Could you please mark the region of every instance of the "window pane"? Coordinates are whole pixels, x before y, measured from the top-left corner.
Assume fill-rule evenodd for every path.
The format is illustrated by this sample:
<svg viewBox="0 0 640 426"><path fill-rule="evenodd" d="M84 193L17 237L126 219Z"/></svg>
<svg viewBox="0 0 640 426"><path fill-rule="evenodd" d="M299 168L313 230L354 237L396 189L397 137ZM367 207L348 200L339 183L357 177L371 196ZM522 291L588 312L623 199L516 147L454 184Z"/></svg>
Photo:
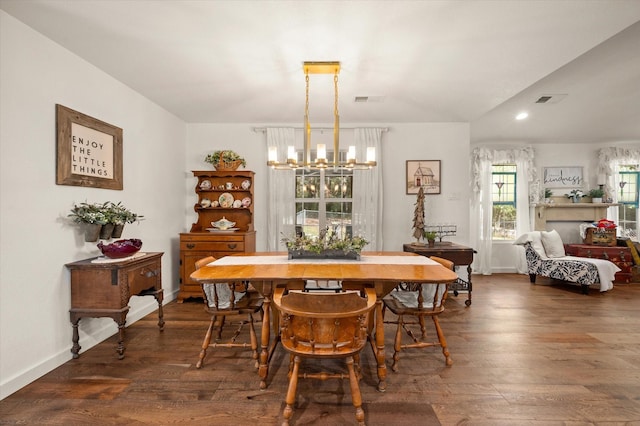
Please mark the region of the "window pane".
<svg viewBox="0 0 640 426"><path fill-rule="evenodd" d="M492 237L495 239L511 240L516 238L516 210L514 206L510 205L493 205L492 227L493 233Z"/></svg>
<svg viewBox="0 0 640 426"><path fill-rule="evenodd" d="M318 211L318 203L304 203L298 202L296 205L296 234L304 233L305 235L316 236L318 235L319 228Z"/></svg>

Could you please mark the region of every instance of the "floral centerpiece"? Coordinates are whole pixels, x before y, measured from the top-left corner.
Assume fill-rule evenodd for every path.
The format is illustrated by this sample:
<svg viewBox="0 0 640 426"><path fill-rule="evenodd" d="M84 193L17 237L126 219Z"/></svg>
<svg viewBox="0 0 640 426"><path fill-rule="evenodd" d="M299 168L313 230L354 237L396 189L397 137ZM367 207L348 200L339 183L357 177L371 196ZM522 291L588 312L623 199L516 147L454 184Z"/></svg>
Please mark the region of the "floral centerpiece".
<svg viewBox="0 0 640 426"><path fill-rule="evenodd" d="M361 251L369 242L361 236L340 238L336 233L330 233L326 229L320 232L317 238L304 235L300 235L293 238L283 238L282 240L287 247L290 259L301 258L328 258L351 259L359 260Z"/></svg>
<svg viewBox="0 0 640 426"><path fill-rule="evenodd" d="M581 198L585 196L585 194L579 189L575 189L569 192L569 194L565 194L566 197L572 200L573 203L579 203Z"/></svg>
<svg viewBox="0 0 640 426"><path fill-rule="evenodd" d="M209 154L205 157L204 161L213 165L216 170L221 171L231 171L236 170L239 166L246 167L246 160L234 151L228 150L219 150L212 153L213 154Z"/></svg>

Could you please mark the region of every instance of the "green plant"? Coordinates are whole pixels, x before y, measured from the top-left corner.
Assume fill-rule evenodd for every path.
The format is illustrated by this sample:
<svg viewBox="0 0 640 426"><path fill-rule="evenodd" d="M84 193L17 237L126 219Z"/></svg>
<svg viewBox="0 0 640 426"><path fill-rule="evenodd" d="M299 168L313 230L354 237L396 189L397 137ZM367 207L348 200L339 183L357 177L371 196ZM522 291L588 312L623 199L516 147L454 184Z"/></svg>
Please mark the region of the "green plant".
<svg viewBox="0 0 640 426"><path fill-rule="evenodd" d="M434 232L425 232L425 238L429 241L435 241L437 234Z"/></svg>
<svg viewBox="0 0 640 426"><path fill-rule="evenodd" d="M95 203L90 204L85 202L77 204L71 209L71 213L67 216L72 218L74 222L79 223L99 224L102 225L107 224L109 219L104 211L104 205Z"/></svg>
<svg viewBox="0 0 640 426"><path fill-rule="evenodd" d="M84 202L79 204L74 205L68 217L72 218L75 223L86 223L103 225L109 223L116 225L121 225L127 223L132 223L143 220L143 216L135 213L123 206L121 202L115 203L109 201L102 203L88 203Z"/></svg>
<svg viewBox="0 0 640 426"><path fill-rule="evenodd" d="M549 198L553 195L552 191L548 188L545 188L544 191L544 198Z"/></svg>
<svg viewBox="0 0 640 426"><path fill-rule="evenodd" d="M584 197L585 196L581 189L575 189L571 191L570 192L570 193L564 195L568 198L575 198L575 199Z"/></svg>
<svg viewBox="0 0 640 426"><path fill-rule="evenodd" d="M339 238L336 233L329 233L326 229L320 232L317 238L304 235L293 238L285 237L282 240L290 251L307 251L317 253L327 250L336 250L346 252L344 253L353 252L360 253L363 247L370 243L361 236Z"/></svg>
<svg viewBox="0 0 640 426"><path fill-rule="evenodd" d="M604 195L604 190L600 188L593 188L595 189L591 189L588 194L591 198L602 198Z"/></svg>
<svg viewBox="0 0 640 426"><path fill-rule="evenodd" d="M215 166L215 165L219 163L221 158L224 162L228 162L230 163L236 161L240 161L240 163L244 168L246 165L246 160L239 155L235 152L230 150L219 150L212 153L213 154L209 154L205 157L204 161L211 164Z"/></svg>
<svg viewBox="0 0 640 426"><path fill-rule="evenodd" d="M107 206L105 202L105 208L108 213L107 214L110 223L117 225L122 225L126 223L131 223L138 222L144 219L144 216L133 212L124 206L119 201L117 204L109 201Z"/></svg>

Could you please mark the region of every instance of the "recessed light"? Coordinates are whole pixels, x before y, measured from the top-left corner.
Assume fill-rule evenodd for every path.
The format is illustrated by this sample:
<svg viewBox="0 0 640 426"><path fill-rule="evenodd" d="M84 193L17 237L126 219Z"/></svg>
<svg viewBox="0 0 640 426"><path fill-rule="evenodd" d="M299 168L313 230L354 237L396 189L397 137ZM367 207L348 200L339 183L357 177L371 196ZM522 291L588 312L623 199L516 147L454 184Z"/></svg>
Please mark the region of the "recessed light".
<svg viewBox="0 0 640 426"><path fill-rule="evenodd" d="M528 113L526 112L521 112L515 116L516 120L523 120L527 118L528 117Z"/></svg>

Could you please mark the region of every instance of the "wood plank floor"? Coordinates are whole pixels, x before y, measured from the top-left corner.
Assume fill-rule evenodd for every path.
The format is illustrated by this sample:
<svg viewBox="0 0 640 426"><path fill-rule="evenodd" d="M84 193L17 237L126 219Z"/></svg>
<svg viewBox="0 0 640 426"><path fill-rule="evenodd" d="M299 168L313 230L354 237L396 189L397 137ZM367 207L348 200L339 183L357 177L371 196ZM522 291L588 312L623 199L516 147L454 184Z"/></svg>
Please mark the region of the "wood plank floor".
<svg viewBox="0 0 640 426"><path fill-rule="evenodd" d="M449 298L441 322L455 364L447 368L439 348L402 352L398 374L388 369L387 392L375 391L375 361L368 346L362 354L363 376L361 388L367 425L640 425L640 284L620 284L604 295L593 289L589 295L581 295L578 287L562 285L531 285L524 275L501 274L474 277L473 305L465 307L466 294ZM280 425L287 380L287 356L280 347L274 356L268 390L261 391L249 352L233 349L219 349L209 354L202 369L194 368L208 322L200 302L172 302L165 307L165 332L158 333L156 314L150 315L127 328L125 360L117 360L115 335L0 402L0 424L57 425L122 425L155 424L226 425ZM330 380L324 382L301 380L292 423L300 425L342 425L355 423L348 381ZM393 327L387 324L387 360L391 359ZM550 282L538 277L541 284Z"/></svg>

